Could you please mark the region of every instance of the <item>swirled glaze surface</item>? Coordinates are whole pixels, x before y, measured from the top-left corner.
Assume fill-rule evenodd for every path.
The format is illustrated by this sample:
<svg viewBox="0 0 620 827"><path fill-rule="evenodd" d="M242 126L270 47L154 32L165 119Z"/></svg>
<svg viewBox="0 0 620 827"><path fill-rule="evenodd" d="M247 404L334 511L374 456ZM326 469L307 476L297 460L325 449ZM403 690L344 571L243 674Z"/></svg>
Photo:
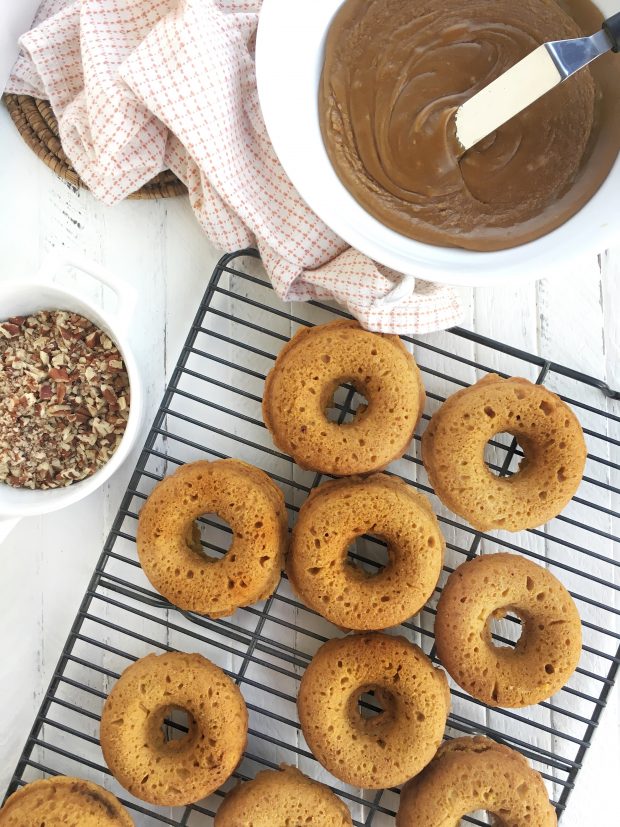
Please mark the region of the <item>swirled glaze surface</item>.
<svg viewBox="0 0 620 827"><path fill-rule="evenodd" d="M507 248L537 238L566 221L592 196L612 166L620 144L588 164L598 131L597 85L587 69L545 96L461 157L456 139L453 116L458 106L546 40L582 36L581 28L555 0L431 0L346 0L330 27L320 91L320 108L324 141L336 173L356 199L381 222L404 235L433 244L483 250ZM587 2L595 28L600 25L601 15Z"/></svg>

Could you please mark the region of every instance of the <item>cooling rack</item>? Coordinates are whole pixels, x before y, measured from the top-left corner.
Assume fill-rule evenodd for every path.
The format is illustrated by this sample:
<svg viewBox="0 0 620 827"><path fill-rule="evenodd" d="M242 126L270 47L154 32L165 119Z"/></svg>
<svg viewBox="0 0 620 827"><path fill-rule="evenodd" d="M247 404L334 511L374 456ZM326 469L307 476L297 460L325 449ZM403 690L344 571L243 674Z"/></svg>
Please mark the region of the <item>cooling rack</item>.
<svg viewBox="0 0 620 827"><path fill-rule="evenodd" d="M346 313L318 302L291 306L279 302L264 277L255 251L247 250L224 257L214 271L161 404L10 785L9 793L37 777L62 773L88 778L114 791L129 809L137 825L209 825L231 781L207 800L185 808L157 808L131 798L108 773L97 736L102 705L110 688L127 665L151 651L196 650L220 665L243 690L251 717L248 750L234 778L249 779L260 769L290 763L331 786L350 807L355 825L393 826L399 790L367 791L342 785L315 762L299 729L295 703L299 680L316 649L328 638L342 633L297 602L285 577L272 599L217 622L173 608L152 589L139 567L134 543L139 510L155 484L182 463L200 458L238 457L263 468L283 487L291 520L321 476L301 470L274 447L261 419L260 408L264 378L280 348L299 326L324 322ZM419 434L412 443L410 452L389 469L431 497L447 541L446 563L436 594L422 612L398 629L436 661L432 624L437 599L449 573L468 557L503 549L520 553L549 568L571 590L582 616L584 643L580 666L565 688L548 701L524 710L490 710L452 685L452 709L445 737L482 733L521 751L543 776L559 816L564 811L613 684L620 661L618 547L620 508L620 414L619 395L597 380L465 330L455 329L431 337L405 339L420 365L429 396L421 428L445 397L490 372L525 376L560 393L575 409L584 427L589 452L586 474L576 497L562 515L543 528L517 534L476 532L445 509L433 494L419 458ZM522 453L515 440L500 434L489 445L486 459L495 474L513 474ZM220 556L230 545L230 527L208 514L199 521L205 555ZM354 563L375 572L387 559L385 546L371 538L360 538L350 552ZM339 422L350 420L360 400L353 387L338 389L331 413ZM514 645L520 634L518 617L508 617L493 628L496 645ZM187 731L178 713L166 723L169 739ZM483 825L490 822L482 812L465 817L464 823ZM369 695L359 701L369 714L377 710L376 701Z"/></svg>

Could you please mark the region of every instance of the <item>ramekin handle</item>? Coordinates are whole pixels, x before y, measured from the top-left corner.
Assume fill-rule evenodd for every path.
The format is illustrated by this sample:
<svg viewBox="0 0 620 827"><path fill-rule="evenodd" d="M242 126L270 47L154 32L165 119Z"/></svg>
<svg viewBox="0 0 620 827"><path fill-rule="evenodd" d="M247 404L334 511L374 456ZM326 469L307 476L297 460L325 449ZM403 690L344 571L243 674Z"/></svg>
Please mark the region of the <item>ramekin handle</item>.
<svg viewBox="0 0 620 827"><path fill-rule="evenodd" d="M414 276L404 274L391 290L384 296L375 302L379 306L385 306L394 305L402 301L412 295L416 287L416 280Z"/></svg>
<svg viewBox="0 0 620 827"><path fill-rule="evenodd" d="M128 332L131 321L135 313L138 297L136 290L114 275L101 265L74 251L61 251L55 250L44 259L38 275L40 279L55 279L58 275L69 267L76 269L90 276L110 288L116 296L117 304L115 323L123 334Z"/></svg>

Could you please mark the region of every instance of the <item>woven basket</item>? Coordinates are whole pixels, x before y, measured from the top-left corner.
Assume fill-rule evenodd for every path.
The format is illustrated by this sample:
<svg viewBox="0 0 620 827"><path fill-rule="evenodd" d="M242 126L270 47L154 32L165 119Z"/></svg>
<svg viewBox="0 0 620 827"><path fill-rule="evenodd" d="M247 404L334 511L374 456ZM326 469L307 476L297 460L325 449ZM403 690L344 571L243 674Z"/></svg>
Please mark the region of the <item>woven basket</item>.
<svg viewBox="0 0 620 827"><path fill-rule="evenodd" d="M74 186L87 188L71 165L63 150L59 139L58 124L48 101L37 99L30 96L7 94L4 99L12 119L24 141L46 165L62 178ZM187 187L169 170L165 170L128 197L132 199L150 199L172 197L187 194Z"/></svg>

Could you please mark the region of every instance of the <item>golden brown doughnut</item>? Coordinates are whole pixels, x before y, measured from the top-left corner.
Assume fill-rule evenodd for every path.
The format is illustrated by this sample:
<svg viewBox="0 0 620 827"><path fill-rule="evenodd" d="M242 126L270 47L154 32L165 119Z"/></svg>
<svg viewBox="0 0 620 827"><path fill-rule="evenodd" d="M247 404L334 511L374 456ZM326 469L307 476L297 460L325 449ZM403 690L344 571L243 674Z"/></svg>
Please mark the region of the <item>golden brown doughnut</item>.
<svg viewBox="0 0 620 827"><path fill-rule="evenodd" d="M559 514L575 494L583 475L587 452L581 427L570 407L548 389L520 378L503 379L491 373L474 385L457 392L446 401L433 416L422 438L422 458L432 485L442 502L481 532L499 528L515 531L540 526ZM491 472L484 460L485 445L496 435L505 431L516 437L525 455L516 473L509 477L498 477Z"/></svg>
<svg viewBox="0 0 620 827"><path fill-rule="evenodd" d="M253 604L272 595L280 580L287 540L287 517L284 497L281 491L264 472L240 460L228 459L211 462L201 461L185 465L155 487L140 512L137 536L137 548L142 567L151 584L175 606L215 618L230 615L239 607ZM215 513L230 524L233 534L232 544L227 554L216 561L202 552L196 518L208 513Z"/></svg>
<svg viewBox="0 0 620 827"><path fill-rule="evenodd" d="M430 660L420 649L403 638L377 633L371 633L330 640L319 649L302 678L297 702L300 722L308 746L319 762L336 777L353 786L374 789L398 785L415 775L431 760L442 740L450 705L449 685L443 672L433 667ZM368 719L361 715L358 706L359 697L370 690L374 691L376 700L383 708L383 712Z"/></svg>
<svg viewBox="0 0 620 827"><path fill-rule="evenodd" d="M294 767L282 764L279 771L266 770L258 773L253 780L237 785L227 796L215 815L214 827L303 827L310 824L319 827L350 827L352 823L350 812L343 802L326 786L305 776Z"/></svg>
<svg viewBox="0 0 620 827"><path fill-rule="evenodd" d="M93 782L71 777L59 776L32 782L18 790L9 797L0 811L0 827L133 827L133 822L127 811L114 795Z"/></svg>
<svg viewBox="0 0 620 827"><path fill-rule="evenodd" d="M399 809L396 818L396 827L456 827L462 817L478 810L484 810L494 815L496 825L503 827L555 827L558 818L549 800L543 780L521 754L484 737L477 736L454 739L442 745L435 758L421 773L406 784L401 793Z"/></svg>
<svg viewBox="0 0 620 827"><path fill-rule="evenodd" d="M283 348L266 380L263 402L263 418L277 447L291 456L300 467L336 476L366 474L384 469L390 462L402 456L407 449L424 406L425 393L416 363L398 336L367 332L355 321L342 320L310 328L301 328ZM368 405L359 408L352 422L340 425L327 419L326 410L331 404L334 393L341 384L351 384L368 400Z"/></svg>
<svg viewBox="0 0 620 827"><path fill-rule="evenodd" d="M576 668L581 654L581 621L573 599L563 585L549 571L518 555L498 553L478 557L459 566L448 579L438 604L435 626L437 652L441 662L455 681L472 696L490 706L517 708L535 704L550 697L562 688ZM493 645L490 628L491 619L502 619L509 612L517 614L522 622L522 634L514 648Z"/></svg>
<svg viewBox="0 0 620 827"><path fill-rule="evenodd" d="M367 478L348 478L324 483L313 490L301 509L294 529L287 564L287 572L293 588L306 604L340 627L358 630L384 629L401 623L417 613L432 595L442 569L445 544L429 500L396 477L377 474ZM389 560L385 568L373 576L348 562L348 548L355 538L367 532L387 541Z"/></svg>
<svg viewBox="0 0 620 827"><path fill-rule="evenodd" d="M140 659L125 670L110 693L103 710L100 731L101 748L108 767L120 783L136 797L154 804L173 806L187 805L210 795L232 774L242 757L247 739L247 710L240 690L221 669L201 655L170 652L159 656L152 654ZM189 731L182 739L166 741L162 728L164 720L173 709L184 709L189 717Z"/></svg>

